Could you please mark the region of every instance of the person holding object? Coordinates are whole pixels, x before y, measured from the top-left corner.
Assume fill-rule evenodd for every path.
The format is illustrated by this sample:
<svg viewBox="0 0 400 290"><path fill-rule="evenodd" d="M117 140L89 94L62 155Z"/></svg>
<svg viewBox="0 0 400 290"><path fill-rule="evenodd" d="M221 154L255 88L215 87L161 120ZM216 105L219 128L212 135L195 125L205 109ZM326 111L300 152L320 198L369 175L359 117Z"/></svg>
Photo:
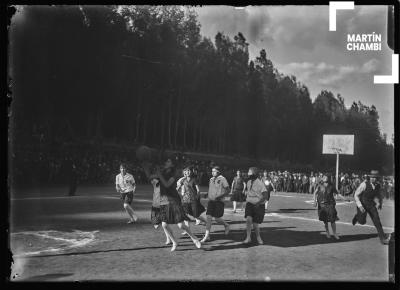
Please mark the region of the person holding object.
<svg viewBox="0 0 400 290"><path fill-rule="evenodd" d="M210 234L212 221L212 217L217 222L225 226L225 235L228 235L230 229L228 224L222 219L224 212L224 203L222 200L229 192L229 185L225 177L221 175L219 166L214 166L212 169L212 176L209 182L209 186L208 195L209 200L206 213L207 218L206 229L205 235L201 241L202 243L210 240Z"/></svg>
<svg viewBox="0 0 400 290"><path fill-rule="evenodd" d="M335 194L337 194L337 191L335 187L332 183L330 178L328 175L324 175L322 179L322 183L318 184L314 192L314 207L318 205L318 212L319 220L324 222L326 233L327 238L331 237L329 230L328 223L330 222L335 239L340 239L336 232L336 221L339 220L335 206L336 204L335 198Z"/></svg>
<svg viewBox="0 0 400 290"><path fill-rule="evenodd" d="M259 225L263 222L265 211L265 203L267 199L268 192L266 188L264 183L258 178L258 168L254 167L250 167L248 173L249 179L246 186L247 190L246 203L245 211L246 225L246 238L242 243L248 244L251 240L251 230L253 225L255 232L258 244L263 244L263 241L260 235Z"/></svg>
<svg viewBox="0 0 400 290"><path fill-rule="evenodd" d="M352 224L355 225L357 222L363 226L366 222L366 217L368 213L374 224L377 230L381 243L385 245L389 244L390 236L385 234L384 232L376 206L376 198L378 201L378 209L381 210L382 206L383 199L380 193L380 185L376 180L377 174L374 173L369 176L365 176L365 179L358 187L355 192L354 197L357 207L357 212L352 220Z"/></svg>
<svg viewBox="0 0 400 290"><path fill-rule="evenodd" d="M178 244L169 226L171 224L176 224L181 229L187 232L188 236L190 237L197 248L201 248L201 243L192 233L189 227L186 226L183 222L187 217L183 209L179 195L176 189L175 168L172 161L169 157L165 162L162 170L157 169L155 175L160 181L160 210L161 224L170 241L172 242L172 246L171 251L175 251Z"/></svg>
<svg viewBox="0 0 400 290"><path fill-rule="evenodd" d="M151 164L148 162L143 162L142 167L144 170L145 175L146 175L153 187L153 200L151 210L151 221L155 229L156 229L162 224L160 208L162 203L163 204L167 204L169 200L163 199L165 200L161 201L160 192L160 182L158 178L153 174L150 173L150 168ZM164 226L163 229L166 237L166 241L165 244L168 245L172 243L172 242L170 238L170 234L172 235L172 232L169 234Z"/></svg>
<svg viewBox="0 0 400 290"><path fill-rule="evenodd" d="M237 213L236 212L237 203L242 203L241 209L243 210L243 202L244 202L246 198L245 193L245 189L246 185L240 170L237 170L236 175L233 180L230 194L231 196L230 200L233 202L233 213Z"/></svg>
<svg viewBox="0 0 400 290"><path fill-rule="evenodd" d="M129 215L130 219L127 224L130 224L136 222L138 218L134 213L133 209L132 209L131 205L136 187L135 180L133 176L127 172L125 164L120 164L120 174L117 175L115 183L116 187L116 191L119 193L121 198L124 202L123 206L128 215Z"/></svg>

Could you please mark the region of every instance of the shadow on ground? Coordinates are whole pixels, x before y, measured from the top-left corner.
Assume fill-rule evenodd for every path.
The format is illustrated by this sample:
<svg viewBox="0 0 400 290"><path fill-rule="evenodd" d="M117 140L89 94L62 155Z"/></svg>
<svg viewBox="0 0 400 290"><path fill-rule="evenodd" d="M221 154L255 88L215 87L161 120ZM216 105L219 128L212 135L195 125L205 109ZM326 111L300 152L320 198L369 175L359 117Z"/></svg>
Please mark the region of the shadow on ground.
<svg viewBox="0 0 400 290"><path fill-rule="evenodd" d="M49 274L33 276L22 279L20 280L23 281L49 281L60 278L68 277L73 275L73 273L55 273L53 274Z"/></svg>
<svg viewBox="0 0 400 290"><path fill-rule="evenodd" d="M316 209L314 208L289 208L285 209L281 209L274 211L268 211L269 214L269 212L276 213L293 213L305 211L316 211Z"/></svg>
<svg viewBox="0 0 400 290"><path fill-rule="evenodd" d="M339 241L332 237L329 240L325 235L323 231L295 231L289 229L295 227L269 227L260 229L260 234L264 242L264 246L271 246L287 248L292 247L298 247L321 244L325 244L340 243L364 240L377 237L377 234L366 234L346 235L340 236ZM212 241L231 239L235 242L239 242L245 239L246 235L244 230L231 230L228 236L225 236L224 231L213 232L210 236ZM240 247L245 247L258 246L254 232L252 232L252 244L239 246L237 244L229 245L216 245L207 250L221 250L232 249Z"/></svg>

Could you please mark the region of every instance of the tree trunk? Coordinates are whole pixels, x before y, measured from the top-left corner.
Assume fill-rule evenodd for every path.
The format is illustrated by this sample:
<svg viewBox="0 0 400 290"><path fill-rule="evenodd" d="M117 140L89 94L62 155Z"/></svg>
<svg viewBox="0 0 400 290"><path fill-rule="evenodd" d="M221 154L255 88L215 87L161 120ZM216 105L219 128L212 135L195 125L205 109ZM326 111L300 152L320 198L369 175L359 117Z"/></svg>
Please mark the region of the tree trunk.
<svg viewBox="0 0 400 290"><path fill-rule="evenodd" d="M102 136L102 127L103 115L101 110L98 110L96 116L96 138L101 138Z"/></svg>
<svg viewBox="0 0 400 290"><path fill-rule="evenodd" d="M161 131L160 134L160 144L161 148L164 148L164 142L165 130L164 132L165 127L164 123L165 117L165 112L166 111L162 110L160 126Z"/></svg>
<svg viewBox="0 0 400 290"><path fill-rule="evenodd" d="M173 143L175 148L177 148L177 141L178 133L179 123L180 117L179 119L181 112L180 113L181 108L181 104L180 97L178 94L177 106L176 109L175 120L174 137L174 143Z"/></svg>
<svg viewBox="0 0 400 290"><path fill-rule="evenodd" d="M141 108L142 98L140 94L138 97L137 109L136 118L136 133L135 142L139 142L140 132L140 126L141 112Z"/></svg>
<svg viewBox="0 0 400 290"><path fill-rule="evenodd" d="M192 142L193 140L192 144L192 148L195 152L197 149L197 144L198 128L198 123L195 119L193 122L192 138L193 136Z"/></svg>
<svg viewBox="0 0 400 290"><path fill-rule="evenodd" d="M147 134L148 118L148 111L146 108L146 110L143 117L143 136L142 138L143 144L146 144L147 140Z"/></svg>
<svg viewBox="0 0 400 290"><path fill-rule="evenodd" d="M171 138L172 116L172 96L169 96L168 103L168 137L168 147L171 148L172 146Z"/></svg>
<svg viewBox="0 0 400 290"><path fill-rule="evenodd" d="M182 74L181 67L179 67L178 93L177 98L177 102L175 118L175 125L174 144L175 148L177 148L177 141L178 133L179 119L181 113L182 97Z"/></svg>
<svg viewBox="0 0 400 290"><path fill-rule="evenodd" d="M187 127L187 117L186 113L184 113L183 130L183 146L185 149L186 151L186 145L187 147L186 141L186 137L187 131L186 133Z"/></svg>
<svg viewBox="0 0 400 290"><path fill-rule="evenodd" d="M200 123L200 126L198 128L199 133L198 142L197 151L203 151L202 142L203 144L203 136L202 127Z"/></svg>

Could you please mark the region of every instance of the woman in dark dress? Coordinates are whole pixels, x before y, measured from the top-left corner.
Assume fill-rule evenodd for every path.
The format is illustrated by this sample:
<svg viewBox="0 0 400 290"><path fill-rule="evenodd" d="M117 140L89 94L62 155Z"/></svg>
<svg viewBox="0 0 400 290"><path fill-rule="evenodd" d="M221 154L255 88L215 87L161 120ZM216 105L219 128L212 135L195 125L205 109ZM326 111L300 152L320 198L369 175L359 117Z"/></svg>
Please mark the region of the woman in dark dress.
<svg viewBox="0 0 400 290"><path fill-rule="evenodd" d="M318 212L319 220L324 222L326 233L327 238L330 238L331 236L329 232L328 223L331 223L332 231L335 239L340 239L336 232L336 226L335 222L340 219L337 216L337 212L335 208L336 202L334 197L337 191L334 185L330 182L330 178L325 174L323 177L323 182L319 184L314 192L314 206L318 206Z"/></svg>
<svg viewBox="0 0 400 290"><path fill-rule="evenodd" d="M242 205L241 209L243 210L243 203L246 200L245 191L246 184L242 176L241 170L237 170L236 175L233 180L231 190L231 197L230 199L233 203L233 213L237 213L236 212L237 203L242 203Z"/></svg>
<svg viewBox="0 0 400 290"><path fill-rule="evenodd" d="M193 242L197 248L201 247L200 241L195 237L187 226L183 223L187 218L183 209L180 198L176 189L176 185L175 170L172 160L168 158L165 162L162 172L157 168L156 175L160 182L160 212L161 224L164 230L169 237L173 245L170 251L175 251L178 244L169 226L171 224L177 224L178 227L186 232Z"/></svg>

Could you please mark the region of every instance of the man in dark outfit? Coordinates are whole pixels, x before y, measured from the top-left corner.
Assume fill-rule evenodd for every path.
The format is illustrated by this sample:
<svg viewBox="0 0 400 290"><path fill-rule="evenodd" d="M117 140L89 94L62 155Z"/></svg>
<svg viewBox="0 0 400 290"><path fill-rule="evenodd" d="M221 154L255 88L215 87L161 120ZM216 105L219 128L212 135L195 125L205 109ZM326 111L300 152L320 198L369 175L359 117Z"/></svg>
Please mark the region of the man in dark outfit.
<svg viewBox="0 0 400 290"><path fill-rule="evenodd" d="M371 174L370 176L366 176L364 181L360 185L357 189L354 196L357 207L357 212L352 221L354 226L357 222L363 225L366 223L366 217L368 213L374 224L378 232L378 235L382 244L387 245L390 239L390 234L389 236L384 233L376 206L375 199L378 199L379 202L378 209L382 209L382 197L380 193L380 185L376 181L376 174Z"/></svg>

